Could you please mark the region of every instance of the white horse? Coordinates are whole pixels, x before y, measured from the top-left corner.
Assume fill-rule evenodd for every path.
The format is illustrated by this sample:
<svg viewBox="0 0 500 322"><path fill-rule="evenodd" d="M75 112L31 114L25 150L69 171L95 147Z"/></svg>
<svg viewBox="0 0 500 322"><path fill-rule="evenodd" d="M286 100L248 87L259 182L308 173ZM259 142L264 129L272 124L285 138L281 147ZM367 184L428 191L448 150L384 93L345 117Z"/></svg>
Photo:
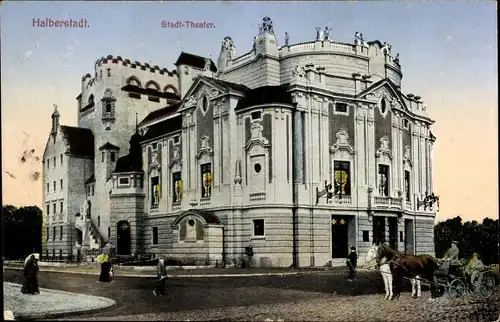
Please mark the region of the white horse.
<svg viewBox="0 0 500 322"><path fill-rule="evenodd" d="M390 265L385 263L385 258L384 258L379 268L381 274L383 278L386 295L384 299L388 300L393 298L393 288L392 281L393 283L392 273L390 267ZM377 256L378 246L374 244L368 251L365 257L365 265L375 260Z"/></svg>
<svg viewBox="0 0 500 322"><path fill-rule="evenodd" d="M387 288L390 287L390 297L386 296L386 300L387 298L393 299L393 294L392 281L393 283L392 273L389 264L384 264L387 258L383 257L381 262L380 269L382 275L384 279L384 283L386 288L386 294L388 293ZM421 285L420 276L415 276L415 278L409 278L412 286L412 292L411 296L414 298L421 298ZM378 252L379 245L373 244L366 255L365 260L367 263L376 260ZM386 276L388 280L386 283Z"/></svg>

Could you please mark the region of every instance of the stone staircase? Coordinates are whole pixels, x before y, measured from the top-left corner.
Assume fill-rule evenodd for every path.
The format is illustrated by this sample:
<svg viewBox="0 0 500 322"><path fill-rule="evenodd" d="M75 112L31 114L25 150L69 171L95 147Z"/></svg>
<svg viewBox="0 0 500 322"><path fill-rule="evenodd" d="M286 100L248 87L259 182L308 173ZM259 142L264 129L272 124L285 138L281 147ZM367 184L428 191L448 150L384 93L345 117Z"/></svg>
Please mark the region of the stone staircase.
<svg viewBox="0 0 500 322"><path fill-rule="evenodd" d="M100 249L104 244L105 243L103 238L98 229L91 218L90 221L89 233L90 241L90 249Z"/></svg>

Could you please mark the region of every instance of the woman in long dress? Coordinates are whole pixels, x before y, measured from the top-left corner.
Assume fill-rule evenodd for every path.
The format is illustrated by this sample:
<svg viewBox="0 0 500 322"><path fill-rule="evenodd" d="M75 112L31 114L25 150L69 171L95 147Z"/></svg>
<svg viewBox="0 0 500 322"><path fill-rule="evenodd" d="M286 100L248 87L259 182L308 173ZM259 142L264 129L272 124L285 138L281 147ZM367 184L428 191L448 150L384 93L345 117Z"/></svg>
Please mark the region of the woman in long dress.
<svg viewBox="0 0 500 322"><path fill-rule="evenodd" d="M108 255L104 252L98 256L97 260L98 262L101 266L101 270L99 278L100 283L101 282L111 282L111 277L110 273L112 268L111 266L111 262Z"/></svg>
<svg viewBox="0 0 500 322"><path fill-rule="evenodd" d="M30 294L32 295L39 294L38 278L38 274L39 268L37 263L38 261L36 254L31 254L25 262L23 273L24 280L23 285L21 291L24 294Z"/></svg>

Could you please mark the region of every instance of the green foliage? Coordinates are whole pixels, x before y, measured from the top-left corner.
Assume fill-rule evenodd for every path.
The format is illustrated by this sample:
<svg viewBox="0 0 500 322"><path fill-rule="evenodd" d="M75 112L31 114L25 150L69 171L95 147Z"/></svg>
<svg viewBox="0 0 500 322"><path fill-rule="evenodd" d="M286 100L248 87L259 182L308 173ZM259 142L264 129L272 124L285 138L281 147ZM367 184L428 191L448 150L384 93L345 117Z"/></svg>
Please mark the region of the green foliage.
<svg viewBox="0 0 500 322"><path fill-rule="evenodd" d="M42 253L42 244L41 240L42 232L42 210L35 206L29 206L18 208L11 205L7 205L2 208L3 226L3 240L4 256L9 259L21 259L34 252Z"/></svg>
<svg viewBox="0 0 500 322"><path fill-rule="evenodd" d="M459 241L460 258L469 259L475 251L479 253L483 262L486 264L499 263L498 247L499 237L499 220L494 220L486 217L481 224L475 221L462 223L462 220L459 216L439 223L434 228L434 236L436 257L441 258L450 246L453 240Z"/></svg>

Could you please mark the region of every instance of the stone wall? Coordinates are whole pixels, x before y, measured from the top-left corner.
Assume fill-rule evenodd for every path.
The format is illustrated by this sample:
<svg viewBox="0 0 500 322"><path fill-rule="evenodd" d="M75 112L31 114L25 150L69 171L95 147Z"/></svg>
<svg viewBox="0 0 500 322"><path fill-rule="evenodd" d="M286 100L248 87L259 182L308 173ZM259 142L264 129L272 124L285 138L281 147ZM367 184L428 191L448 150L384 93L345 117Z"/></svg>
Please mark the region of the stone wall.
<svg viewBox="0 0 500 322"><path fill-rule="evenodd" d="M435 257L434 238L434 218L432 217L425 218L417 217L415 221L415 230L416 252L417 255L423 254L427 254Z"/></svg>

